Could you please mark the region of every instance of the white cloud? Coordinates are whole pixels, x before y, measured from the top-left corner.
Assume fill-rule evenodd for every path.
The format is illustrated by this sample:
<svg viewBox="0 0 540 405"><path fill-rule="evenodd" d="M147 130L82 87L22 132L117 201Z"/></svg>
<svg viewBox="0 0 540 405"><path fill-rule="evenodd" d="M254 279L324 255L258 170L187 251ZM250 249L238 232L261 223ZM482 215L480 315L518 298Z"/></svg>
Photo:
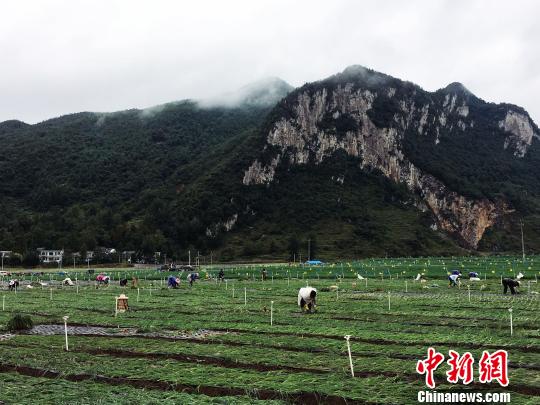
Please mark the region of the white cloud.
<svg viewBox="0 0 540 405"><path fill-rule="evenodd" d="M434 90L454 81L462 82L477 95L489 101L514 103L524 106L536 121L540 121L540 104L535 97L540 91L539 53L540 29L536 21L540 11L540 3L533 1L402 1L233 1L132 1L82 0L30 1L3 1L0 16L0 121L15 118L33 122L75 111L111 111L135 107L144 107L185 98L206 98L231 91L266 76L278 76L294 85L324 78L352 64L360 64L416 83L428 90Z"/></svg>

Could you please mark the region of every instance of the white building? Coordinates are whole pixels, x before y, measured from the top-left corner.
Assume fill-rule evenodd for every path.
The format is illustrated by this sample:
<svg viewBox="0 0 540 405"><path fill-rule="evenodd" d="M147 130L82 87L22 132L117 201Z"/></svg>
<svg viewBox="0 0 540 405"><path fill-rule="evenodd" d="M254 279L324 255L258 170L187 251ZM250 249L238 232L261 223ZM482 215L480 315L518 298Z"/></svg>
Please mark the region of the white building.
<svg viewBox="0 0 540 405"><path fill-rule="evenodd" d="M38 248L40 249L37 249L40 262L44 264L51 263L57 263L62 261L63 260L64 252L63 250L49 250L42 248Z"/></svg>

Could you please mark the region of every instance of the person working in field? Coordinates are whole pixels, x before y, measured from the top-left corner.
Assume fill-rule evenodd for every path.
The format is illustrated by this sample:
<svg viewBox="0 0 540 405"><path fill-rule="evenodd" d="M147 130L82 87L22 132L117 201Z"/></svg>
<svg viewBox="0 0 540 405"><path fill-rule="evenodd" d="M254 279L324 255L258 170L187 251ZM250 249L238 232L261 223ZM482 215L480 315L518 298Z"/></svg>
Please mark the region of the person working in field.
<svg viewBox="0 0 540 405"><path fill-rule="evenodd" d="M73 286L74 284L70 277L66 278L65 278L62 283L64 285Z"/></svg>
<svg viewBox="0 0 540 405"><path fill-rule="evenodd" d="M105 273L100 273L96 278L97 283L100 284L108 285L110 280L110 277L104 274Z"/></svg>
<svg viewBox="0 0 540 405"><path fill-rule="evenodd" d="M450 274L448 278L449 282L449 287L454 287L459 285L460 281L461 273L457 272L459 273L452 272L454 273Z"/></svg>
<svg viewBox="0 0 540 405"><path fill-rule="evenodd" d="M299 289L298 296L298 304L303 312L314 312L316 309L316 300L317 290L312 287L304 287Z"/></svg>
<svg viewBox="0 0 540 405"><path fill-rule="evenodd" d="M505 278L502 279L503 290L503 294L507 293L508 289L510 289L512 295L518 294L517 287L519 287L520 283L519 279Z"/></svg>
<svg viewBox="0 0 540 405"><path fill-rule="evenodd" d="M179 285L180 281L180 279L174 276L169 276L168 279L168 287L170 288L177 289Z"/></svg>
<svg viewBox="0 0 540 405"><path fill-rule="evenodd" d="M220 269L220 271L218 275L218 279L221 281L225 280L224 279L224 270L222 269Z"/></svg>
<svg viewBox="0 0 540 405"><path fill-rule="evenodd" d="M199 273L191 273L187 276L187 280L189 283L189 284L191 288L193 284L197 279L201 278L199 276Z"/></svg>
<svg viewBox="0 0 540 405"><path fill-rule="evenodd" d="M479 274L476 272L469 272L469 280L472 281L480 281Z"/></svg>
<svg viewBox="0 0 540 405"><path fill-rule="evenodd" d="M13 279L9 281L8 286L9 291L13 291L19 288L19 284L20 284L18 279Z"/></svg>

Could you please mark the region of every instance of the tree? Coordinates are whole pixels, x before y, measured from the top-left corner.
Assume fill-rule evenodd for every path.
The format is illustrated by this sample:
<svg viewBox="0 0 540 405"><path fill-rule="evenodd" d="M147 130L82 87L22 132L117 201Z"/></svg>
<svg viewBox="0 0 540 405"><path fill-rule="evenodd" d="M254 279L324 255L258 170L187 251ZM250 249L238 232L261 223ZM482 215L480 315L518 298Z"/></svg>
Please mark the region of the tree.
<svg viewBox="0 0 540 405"><path fill-rule="evenodd" d="M318 247L317 240L315 235L310 235L307 242L308 254L308 260L314 260L315 257L317 257L318 251Z"/></svg>
<svg viewBox="0 0 540 405"><path fill-rule="evenodd" d="M296 235L292 235L294 236L289 237L287 249L290 256L289 259L291 261L298 259L299 255L300 243Z"/></svg>
<svg viewBox="0 0 540 405"><path fill-rule="evenodd" d="M39 257L36 250L30 250L28 251L27 251L23 258L22 264L25 266L32 267L39 265Z"/></svg>

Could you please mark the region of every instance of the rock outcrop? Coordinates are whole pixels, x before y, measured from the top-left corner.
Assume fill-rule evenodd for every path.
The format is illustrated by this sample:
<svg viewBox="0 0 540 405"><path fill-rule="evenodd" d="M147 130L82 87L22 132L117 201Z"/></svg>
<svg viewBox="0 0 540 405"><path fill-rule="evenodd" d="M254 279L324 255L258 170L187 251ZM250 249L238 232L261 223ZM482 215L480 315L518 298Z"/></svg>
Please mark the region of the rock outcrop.
<svg viewBox="0 0 540 405"><path fill-rule="evenodd" d="M539 136L534 130L529 117L524 114L510 110L507 113L504 119L499 122L499 127L504 130L509 134L505 141L504 146L505 150L510 146L514 151L514 155L518 157L523 157L526 153L528 148L531 144L534 137L538 138Z"/></svg>
<svg viewBox="0 0 540 405"><path fill-rule="evenodd" d="M317 89L301 89L285 100L284 108L289 112L273 123L266 135L265 158L255 159L245 172L243 180L244 185L270 184L274 179L278 165L300 165L310 163L319 164L339 150L359 159L359 167L365 170L377 170L392 181L405 184L434 215L437 227L456 237L467 247L476 248L486 229L493 225L508 209L505 202L469 198L450 189L440 180L411 162L404 152L403 141L407 133L413 131L420 136L430 136L437 145L442 132L462 131L475 127L467 101L471 94L460 85L454 84L445 89L443 96L424 98L420 104L416 95L419 88L396 100L396 89L387 85L382 79L380 84L375 88L371 85L364 86L353 81L324 84ZM513 149L516 157L523 157L536 134L526 115L510 111L497 126L508 134L505 143L501 147ZM371 114L375 102L392 104L398 106L390 119L382 125L374 122Z"/></svg>

